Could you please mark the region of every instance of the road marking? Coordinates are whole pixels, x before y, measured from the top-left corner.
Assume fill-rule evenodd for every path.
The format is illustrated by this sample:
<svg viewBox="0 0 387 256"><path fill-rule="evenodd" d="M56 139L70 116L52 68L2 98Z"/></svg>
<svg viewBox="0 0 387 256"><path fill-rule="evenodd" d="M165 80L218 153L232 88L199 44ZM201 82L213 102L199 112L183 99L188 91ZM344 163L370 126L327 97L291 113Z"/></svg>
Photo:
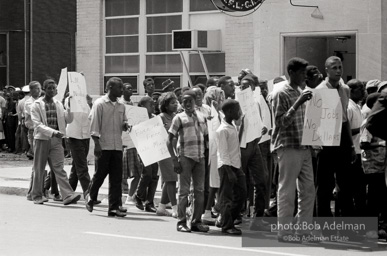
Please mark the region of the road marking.
<svg viewBox="0 0 387 256"><path fill-rule="evenodd" d="M305 256L307 255L297 254L287 253L281 252L277 252L262 250L243 248L230 247L226 246L221 246L208 244L194 243L188 242L172 241L168 240L158 239L139 237L128 236L112 234L103 233L95 232L86 232L84 233L88 234L113 237L131 239L136 240L158 242L169 243L187 245L205 247L230 250L242 251L259 253L263 253L275 255L292 256Z"/></svg>

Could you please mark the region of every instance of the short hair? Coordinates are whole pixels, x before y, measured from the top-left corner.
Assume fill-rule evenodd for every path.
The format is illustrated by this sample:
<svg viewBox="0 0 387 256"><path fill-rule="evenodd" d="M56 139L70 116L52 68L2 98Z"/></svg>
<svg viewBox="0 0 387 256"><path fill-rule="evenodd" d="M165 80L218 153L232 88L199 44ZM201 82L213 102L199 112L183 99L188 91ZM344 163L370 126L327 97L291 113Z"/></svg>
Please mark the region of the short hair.
<svg viewBox="0 0 387 256"><path fill-rule="evenodd" d="M161 92L154 92L153 94L152 92L152 97L155 96L161 96Z"/></svg>
<svg viewBox="0 0 387 256"><path fill-rule="evenodd" d="M144 79L143 84L144 88L148 83L154 83L154 80L151 78L147 78L145 79Z"/></svg>
<svg viewBox="0 0 387 256"><path fill-rule="evenodd" d="M144 107L144 105L148 102L153 102L153 99L152 98L148 96L145 96L141 98L138 103L138 107Z"/></svg>
<svg viewBox="0 0 387 256"><path fill-rule="evenodd" d="M34 89L39 85L42 85L37 81L32 81L29 83L29 87L30 91Z"/></svg>
<svg viewBox="0 0 387 256"><path fill-rule="evenodd" d="M256 86L260 85L259 84L259 80L258 77L253 74L248 74L242 78L241 81L246 80L250 81Z"/></svg>
<svg viewBox="0 0 387 256"><path fill-rule="evenodd" d="M306 68L306 75L308 79L313 79L313 76L317 73L321 73L317 67L313 65L308 65Z"/></svg>
<svg viewBox="0 0 387 256"><path fill-rule="evenodd" d="M109 79L106 84L106 91L108 91L112 86L123 82L122 81L120 78L116 77L113 77L109 78Z"/></svg>
<svg viewBox="0 0 387 256"><path fill-rule="evenodd" d="M360 88L363 88L364 90L364 83L361 81L357 79L351 79L351 80L347 82L348 87L352 90Z"/></svg>
<svg viewBox="0 0 387 256"><path fill-rule="evenodd" d="M183 89L180 87L176 88L172 91L176 94L179 90L180 91Z"/></svg>
<svg viewBox="0 0 387 256"><path fill-rule="evenodd" d="M228 110L234 109L232 108L235 108L235 106L239 105L239 102L235 100L231 99L228 99L224 101L222 106L222 110L225 114Z"/></svg>
<svg viewBox="0 0 387 256"><path fill-rule="evenodd" d="M188 96L190 97L194 99L192 100L196 100L196 93L193 91L189 89L189 90L184 91L184 94L183 92L182 97Z"/></svg>
<svg viewBox="0 0 387 256"><path fill-rule="evenodd" d="M273 84L276 84L284 81L286 80L282 78L284 77L277 77L273 79Z"/></svg>
<svg viewBox="0 0 387 256"><path fill-rule="evenodd" d="M341 62L341 59L337 56L331 56L327 58L325 62L325 67L328 67L332 62L339 61Z"/></svg>
<svg viewBox="0 0 387 256"><path fill-rule="evenodd" d="M221 87L221 86L226 84L228 80L233 79L229 76L223 76L219 79L218 84L218 86Z"/></svg>
<svg viewBox="0 0 387 256"><path fill-rule="evenodd" d="M176 95L172 92L165 92L167 93L162 93L159 99L159 108L161 113L166 113L167 111L167 107L173 99L177 100L177 99Z"/></svg>
<svg viewBox="0 0 387 256"><path fill-rule="evenodd" d="M46 79L43 83L43 90L46 90L47 86L51 84L56 84L56 82L52 79Z"/></svg>
<svg viewBox="0 0 387 256"><path fill-rule="evenodd" d="M194 86L196 86L201 89L202 93L204 94L207 88L206 85L202 84L203 83L199 83Z"/></svg>
<svg viewBox="0 0 387 256"><path fill-rule="evenodd" d="M131 87L133 86L129 83L124 83L123 86L125 89L127 86L131 86Z"/></svg>
<svg viewBox="0 0 387 256"><path fill-rule="evenodd" d="M182 95L185 91L190 90L190 87L186 86L185 86L181 88Z"/></svg>
<svg viewBox="0 0 387 256"><path fill-rule="evenodd" d="M206 86L208 87L212 86L216 86L219 79L219 77L215 76L214 77L210 77L206 82Z"/></svg>
<svg viewBox="0 0 387 256"><path fill-rule="evenodd" d="M310 64L305 60L304 59L297 57L295 57L290 59L287 66L287 71L289 75L290 71L296 72L301 69L305 68Z"/></svg>
<svg viewBox="0 0 387 256"><path fill-rule="evenodd" d="M380 93L374 92L376 93L373 93L369 95L368 96L366 100L366 104L368 108L372 109L374 105L380 96L382 94Z"/></svg>

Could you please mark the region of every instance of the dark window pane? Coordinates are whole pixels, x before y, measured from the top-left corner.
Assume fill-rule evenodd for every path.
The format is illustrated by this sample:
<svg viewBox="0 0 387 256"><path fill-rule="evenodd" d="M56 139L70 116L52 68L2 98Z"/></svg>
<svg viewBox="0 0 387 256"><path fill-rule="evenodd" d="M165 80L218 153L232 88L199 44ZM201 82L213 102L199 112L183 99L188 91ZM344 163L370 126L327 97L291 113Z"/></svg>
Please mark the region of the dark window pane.
<svg viewBox="0 0 387 256"><path fill-rule="evenodd" d="M226 71L225 70L225 53L203 53L204 59L206 63L208 71L212 73L217 72L221 73ZM189 63L189 68L190 72L204 72L204 70L199 54L190 54Z"/></svg>
<svg viewBox="0 0 387 256"><path fill-rule="evenodd" d="M182 72L182 65L181 60L179 55L147 55L146 58L147 68L146 72L149 73L158 73L177 72Z"/></svg>
<svg viewBox="0 0 387 256"><path fill-rule="evenodd" d="M181 29L182 23L181 19L181 15L177 15L179 16L172 16L152 17L148 17L147 20L147 34L166 33L172 33L172 30L177 30Z"/></svg>
<svg viewBox="0 0 387 256"><path fill-rule="evenodd" d="M126 37L107 37L106 40L106 53L129 53L138 52L138 36L128 36Z"/></svg>
<svg viewBox="0 0 387 256"><path fill-rule="evenodd" d="M146 3L146 13L148 14L165 13L182 12L182 7L183 1L181 0L147 0Z"/></svg>
<svg viewBox="0 0 387 256"><path fill-rule="evenodd" d="M217 10L215 6L213 4L211 0L190 0L190 10L191 12L198 11L206 11Z"/></svg>
<svg viewBox="0 0 387 256"><path fill-rule="evenodd" d="M174 81L174 87L176 88L180 87L180 76L146 76L146 78L152 78L154 80L155 84L155 91L162 91L162 84L165 80L170 79L173 81Z"/></svg>
<svg viewBox="0 0 387 256"><path fill-rule="evenodd" d="M134 15L138 15L139 13L139 4L140 0L105 0L105 15L106 17L115 16Z"/></svg>
<svg viewBox="0 0 387 256"><path fill-rule="evenodd" d="M195 76L189 76L191 77L191 81L192 81L194 85L196 85L200 83L206 85L207 81L207 79L205 75L199 75ZM210 77L217 77L219 78L225 75L223 74L219 74L215 75L211 75Z"/></svg>
<svg viewBox="0 0 387 256"><path fill-rule="evenodd" d="M159 52L172 51L171 40L172 42L172 35L153 35L151 36L147 36L147 51L150 52Z"/></svg>
<svg viewBox="0 0 387 256"><path fill-rule="evenodd" d="M106 56L105 59L105 72L108 73L138 73L139 71L139 56Z"/></svg>
<svg viewBox="0 0 387 256"><path fill-rule="evenodd" d="M106 34L107 36L112 35L135 35L139 33L139 31L138 18L127 18L123 19L107 19L106 22Z"/></svg>
<svg viewBox="0 0 387 256"><path fill-rule="evenodd" d="M124 83L129 83L131 84L133 89L133 93L137 93L138 91L137 84L138 79L137 76L115 76L116 77L120 78L123 82ZM112 76L105 76L104 79L104 87L106 90L106 84L109 79L114 76Z"/></svg>

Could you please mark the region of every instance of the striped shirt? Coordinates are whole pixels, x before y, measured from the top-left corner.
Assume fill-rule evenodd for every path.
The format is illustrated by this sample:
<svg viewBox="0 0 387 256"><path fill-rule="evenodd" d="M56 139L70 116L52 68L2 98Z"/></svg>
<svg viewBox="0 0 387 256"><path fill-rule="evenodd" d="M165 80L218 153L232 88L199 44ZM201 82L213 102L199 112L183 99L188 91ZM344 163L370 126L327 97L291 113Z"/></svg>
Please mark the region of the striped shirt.
<svg viewBox="0 0 387 256"><path fill-rule="evenodd" d="M168 132L175 136L178 136L179 147L179 154L186 157L198 162L204 157L204 135L207 135L207 128L204 118L194 112L191 117L185 112L183 112L178 114L173 118L171 127Z"/></svg>
<svg viewBox="0 0 387 256"><path fill-rule="evenodd" d="M47 126L55 130L58 130L58 125L56 108L56 104L53 102L49 103L44 100L46 113L47 122Z"/></svg>
<svg viewBox="0 0 387 256"><path fill-rule="evenodd" d="M305 104L302 104L296 111L292 107L302 92L298 87L295 91L287 82L283 87L279 88L273 95L272 104L273 113L275 122L275 126L274 131L272 137L272 143L274 146L274 150L282 147L299 148L303 148L306 146L301 146L303 128L305 113Z"/></svg>

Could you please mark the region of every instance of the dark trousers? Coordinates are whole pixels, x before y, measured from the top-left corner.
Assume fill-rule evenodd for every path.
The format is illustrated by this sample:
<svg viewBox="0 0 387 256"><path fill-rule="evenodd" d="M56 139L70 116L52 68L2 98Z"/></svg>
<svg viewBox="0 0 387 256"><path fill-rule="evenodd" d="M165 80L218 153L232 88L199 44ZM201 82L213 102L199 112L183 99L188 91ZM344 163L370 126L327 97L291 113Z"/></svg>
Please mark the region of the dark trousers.
<svg viewBox="0 0 387 256"><path fill-rule="evenodd" d="M91 200L96 201L97 199L99 189L103 183L107 175L109 174L109 196L108 194L109 202L109 211L113 210L117 210L120 205L121 191L122 169L122 151L116 150L102 150L102 155L98 158L96 158L97 165L96 166L96 170L93 177L91 181L88 189Z"/></svg>
<svg viewBox="0 0 387 256"><path fill-rule="evenodd" d="M272 172L273 166L273 162L272 155L270 151L270 140L264 142L259 144L259 147L261 152L263 164L267 167L267 172L268 174L266 184L267 182L267 189L266 196L267 194L265 205L265 209L268 209L269 207L271 192L273 176L273 170Z"/></svg>
<svg viewBox="0 0 387 256"><path fill-rule="evenodd" d="M73 190L75 191L79 180L84 194L85 196L90 183L90 177L88 169L87 157L89 150L90 139L81 139L69 138L69 145L73 161L72 162L72 166L71 171L69 177L69 182Z"/></svg>
<svg viewBox="0 0 387 256"><path fill-rule="evenodd" d="M354 216L361 217L366 216L366 200L367 188L366 177L362 168L361 155L359 154L358 153L356 161L352 164L351 165L351 171L352 175L351 176L348 180L347 182L352 182L351 189L353 197L354 207ZM340 197L340 193L339 191L339 195Z"/></svg>
<svg viewBox="0 0 387 256"><path fill-rule="evenodd" d="M210 178L210 167L208 163L209 161L209 149L206 149L204 153L205 155L205 173L204 190L204 206L206 206L209 198L209 192L210 188L209 184ZM203 207L203 214L205 209Z"/></svg>
<svg viewBox="0 0 387 256"><path fill-rule="evenodd" d="M159 164L155 163L153 164L143 168L143 170L138 186L136 194L142 201L146 201L146 204L153 204L153 202L156 191L159 178L158 173L158 165Z"/></svg>
<svg viewBox="0 0 387 256"><path fill-rule="evenodd" d="M222 229L225 230L232 228L235 220L239 215L243 206L244 201L246 197L247 190L246 185L246 180L244 172L240 169L229 166L236 175L238 180L234 183L230 182L224 165L219 169L220 183L219 195L220 205L220 211L222 218Z"/></svg>
<svg viewBox="0 0 387 256"><path fill-rule="evenodd" d="M18 118L13 116L8 116L6 120L6 124L5 135L8 147L11 152L15 151L15 147L16 137L15 137L18 124Z"/></svg>
<svg viewBox="0 0 387 256"><path fill-rule="evenodd" d="M44 178L44 189L47 190L51 189L51 194L56 196L59 195L58 185L57 184L56 177L53 171L49 171L47 175Z"/></svg>
<svg viewBox="0 0 387 256"><path fill-rule="evenodd" d="M384 173L374 173L370 174L365 175L368 186L367 203L367 216L372 217L379 217L380 213L382 218L385 222L387 219L387 189L386 184L384 179L385 175Z"/></svg>
<svg viewBox="0 0 387 256"><path fill-rule="evenodd" d="M255 213L256 217L262 217L265 209L267 197L267 190L268 172L267 168L263 162L261 152L258 144L258 140L254 140L254 141L247 143L246 148L241 148L241 155L242 169L246 176L246 181L247 187L253 184L255 191L255 198L254 202L255 208Z"/></svg>

